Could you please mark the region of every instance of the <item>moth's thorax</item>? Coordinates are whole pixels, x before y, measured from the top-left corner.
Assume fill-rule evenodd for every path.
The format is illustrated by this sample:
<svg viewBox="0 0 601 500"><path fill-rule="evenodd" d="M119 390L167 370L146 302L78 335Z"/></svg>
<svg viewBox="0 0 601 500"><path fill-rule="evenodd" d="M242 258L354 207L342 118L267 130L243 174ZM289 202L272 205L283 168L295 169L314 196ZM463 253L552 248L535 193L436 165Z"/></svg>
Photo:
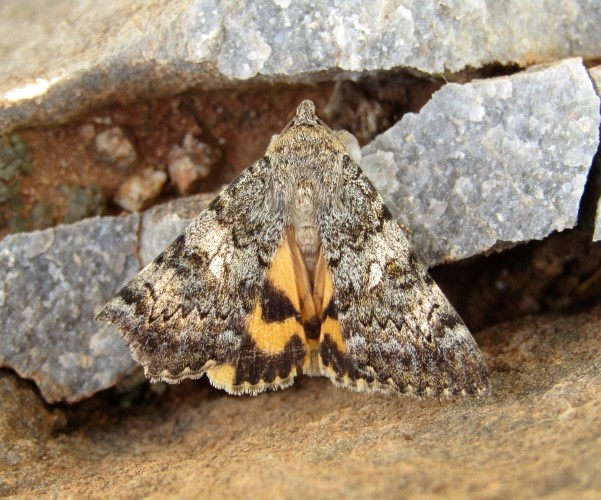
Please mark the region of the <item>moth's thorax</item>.
<svg viewBox="0 0 601 500"><path fill-rule="evenodd" d="M300 250L309 275L313 276L316 262L321 244L318 229L318 210L326 210L338 199L343 160L348 152L335 134L325 126L313 125L293 126L272 140L268 152L272 162L271 171L274 194L285 214L286 223L294 229L295 238Z"/></svg>

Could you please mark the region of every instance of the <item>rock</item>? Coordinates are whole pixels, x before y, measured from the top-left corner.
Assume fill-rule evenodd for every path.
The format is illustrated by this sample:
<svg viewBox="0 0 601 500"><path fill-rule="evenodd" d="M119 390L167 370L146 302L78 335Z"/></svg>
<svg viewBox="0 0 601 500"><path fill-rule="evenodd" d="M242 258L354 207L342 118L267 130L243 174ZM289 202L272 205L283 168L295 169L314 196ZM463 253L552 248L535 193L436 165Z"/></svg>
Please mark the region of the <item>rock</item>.
<svg viewBox="0 0 601 500"><path fill-rule="evenodd" d="M593 237L593 241L601 241L601 197L597 202L597 208L595 220L594 232ZM596 90L597 94L601 96L601 66L597 66L588 70ZM601 189L598 191L601 192ZM601 166L601 162L599 165Z"/></svg>
<svg viewBox="0 0 601 500"><path fill-rule="evenodd" d="M315 498L409 498L418 497L525 498L597 498L601 491L599 464L601 460L601 338L601 311L598 307L591 312L570 317L550 316L530 317L490 328L476 336L492 370L492 395L486 399L424 400L350 392L335 387L325 379L301 378L292 388L251 397L233 397L212 389L200 380L170 387L162 396L150 395L125 412L118 404L96 402L96 412L72 410L71 424L78 432L61 433L45 444L44 455L26 460L3 471L4 495L100 496L105 497L203 497L209 494L220 497L294 498L309 490Z"/></svg>
<svg viewBox="0 0 601 500"><path fill-rule="evenodd" d="M126 345L111 327L98 325L93 320L96 314L118 289L165 248L213 198L215 194L204 194L178 200L153 208L144 214L138 236L139 216L95 218L51 229L7 237L0 241L0 360L0 366L14 369L23 377L33 379L48 402L68 401L74 402L119 383L136 368Z"/></svg>
<svg viewBox="0 0 601 500"><path fill-rule="evenodd" d="M4 184L4 188L2 192L4 197L4 204L9 208L15 211L21 212L24 208L24 204L19 181L9 182L8 184Z"/></svg>
<svg viewBox="0 0 601 500"><path fill-rule="evenodd" d="M474 81L465 85L447 84L439 90L418 114L408 113L394 126L363 148L363 168L384 198L395 217L412 230L410 237L417 252L428 265L457 260L489 250L498 242L521 242L543 238L551 232L573 227L577 220L579 204L592 160L599 143L599 99L580 60L573 59L546 66L534 67L527 71L506 77Z"/></svg>
<svg viewBox="0 0 601 500"><path fill-rule="evenodd" d="M163 171L148 168L139 173L130 177L121 185L116 194L114 200L121 207L131 212L137 212L148 206L148 204L160 194L167 180L167 174Z"/></svg>
<svg viewBox="0 0 601 500"><path fill-rule="evenodd" d="M0 182L0 205L6 203L10 198L11 191L10 191L9 187L4 184L4 183Z"/></svg>
<svg viewBox="0 0 601 500"><path fill-rule="evenodd" d="M590 76L593 82L593 84L596 90L597 94L601 96L601 66L595 66L597 67L589 68L588 71Z"/></svg>
<svg viewBox="0 0 601 500"><path fill-rule="evenodd" d="M226 83L257 77L270 83L300 81L309 83L331 78L339 71L364 71L408 67L431 75L500 63L524 65L575 56L597 59L601 53L601 12L596 3L571 0L551 4L543 1L457 2L433 0L392 2L381 0L371 2L327 0L313 4L283 0L262 0L251 2L200 0L113 2L102 5L91 0L54 2L5 0L0 7L0 37L4 42L0 50L0 130L37 124L64 122L76 113L114 101L177 93L196 87L219 89Z"/></svg>
<svg viewBox="0 0 601 500"><path fill-rule="evenodd" d="M48 408L37 394L32 389L31 384L20 379L14 374L0 371L0 399L2 403L0 407L0 495L5 496L10 488L17 486L2 479L4 471L17 469L28 463L40 462L46 459L46 446L52 438L53 433L65 424L65 418L61 410Z"/></svg>
<svg viewBox="0 0 601 500"><path fill-rule="evenodd" d="M122 339L110 328L94 323L93 318L115 291L136 273L139 267L136 256L138 215L120 218L97 218L74 224L31 233L6 236L0 244L0 367L11 367L22 377L34 380L47 402L69 401L74 402L113 385L136 367Z"/></svg>
<svg viewBox="0 0 601 500"><path fill-rule="evenodd" d="M22 232L27 231L28 227L28 220L21 214L15 214L10 216L8 220L8 226L11 233L18 233Z"/></svg>
<svg viewBox="0 0 601 500"><path fill-rule="evenodd" d="M180 198L164 204L151 208L142 215L142 219L138 250L139 258L142 268L153 261L189 224L200 212L206 208L215 197L217 193L206 193L184 198Z"/></svg>
<svg viewBox="0 0 601 500"><path fill-rule="evenodd" d="M137 154L133 145L126 135L121 127L113 127L99 133L96 137L94 143L95 152L98 160L110 164L122 170L126 170L134 165L137 161Z"/></svg>
<svg viewBox="0 0 601 500"><path fill-rule="evenodd" d="M96 138L96 129L94 125L95 124L87 123L82 125L79 131L82 139L87 143L92 143Z"/></svg>
<svg viewBox="0 0 601 500"><path fill-rule="evenodd" d="M28 147L17 134L11 134L0 136L0 227L8 225L10 232L18 232L26 230L28 226L28 222L23 213L24 205L19 178L22 175L30 175L33 171L33 165ZM17 212L10 215L4 214L2 205L6 206L10 212Z"/></svg>
<svg viewBox="0 0 601 500"><path fill-rule="evenodd" d="M170 151L169 156L169 160L168 171L171 182L175 185L179 193L183 195L190 194L197 189L201 181L210 174L212 166L219 160L220 156L219 152L207 144L199 141L192 134L188 133L183 139L182 146L174 145Z"/></svg>

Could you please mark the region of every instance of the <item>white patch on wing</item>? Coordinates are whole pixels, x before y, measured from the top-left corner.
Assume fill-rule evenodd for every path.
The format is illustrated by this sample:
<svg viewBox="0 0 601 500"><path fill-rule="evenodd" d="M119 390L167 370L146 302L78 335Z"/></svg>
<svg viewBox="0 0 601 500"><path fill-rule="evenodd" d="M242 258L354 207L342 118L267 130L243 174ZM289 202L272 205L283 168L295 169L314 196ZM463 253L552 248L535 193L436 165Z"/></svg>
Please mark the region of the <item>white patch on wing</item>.
<svg viewBox="0 0 601 500"><path fill-rule="evenodd" d="M380 282L383 275L382 270L379 264L373 261L370 266L369 275L369 280L367 286L369 290L370 290L377 286Z"/></svg>
<svg viewBox="0 0 601 500"><path fill-rule="evenodd" d="M211 261L209 267L210 270L215 277L221 277L223 274L224 266L223 268L224 262L224 258L220 255L216 255Z"/></svg>

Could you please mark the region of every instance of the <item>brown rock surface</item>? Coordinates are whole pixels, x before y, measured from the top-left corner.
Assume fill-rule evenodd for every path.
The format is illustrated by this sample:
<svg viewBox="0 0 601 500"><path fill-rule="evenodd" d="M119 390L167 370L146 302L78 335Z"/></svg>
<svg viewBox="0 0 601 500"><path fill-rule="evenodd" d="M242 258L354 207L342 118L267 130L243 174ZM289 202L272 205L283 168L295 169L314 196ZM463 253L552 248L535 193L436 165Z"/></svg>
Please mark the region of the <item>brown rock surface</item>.
<svg viewBox="0 0 601 500"><path fill-rule="evenodd" d="M27 382L6 371L0 371L0 495L4 495L7 485L5 478L10 476L12 472L18 472L22 467L45 460L46 447L53 434L54 430L65 423L63 414L60 410L47 407L35 391L31 382Z"/></svg>
<svg viewBox="0 0 601 500"><path fill-rule="evenodd" d="M393 396L357 394L336 388L324 379L300 379L292 389L253 397L233 397L214 390L202 382L188 382L164 391L149 391L130 407L100 395L76 406L50 410L43 406L24 384L7 375L0 379L3 401L19 402L0 407L0 422L15 421L15 408L21 407L24 421L1 434L4 448L11 449L27 439L29 448L16 463L0 453L0 494L136 498L251 497L282 498L335 498L463 496L482 498L520 497L591 498L601 492L601 307L589 313L572 316L536 316L492 327L477 335L493 374L492 395L486 399L463 399L448 401L403 399ZM59 430L47 421L64 411L70 421Z"/></svg>

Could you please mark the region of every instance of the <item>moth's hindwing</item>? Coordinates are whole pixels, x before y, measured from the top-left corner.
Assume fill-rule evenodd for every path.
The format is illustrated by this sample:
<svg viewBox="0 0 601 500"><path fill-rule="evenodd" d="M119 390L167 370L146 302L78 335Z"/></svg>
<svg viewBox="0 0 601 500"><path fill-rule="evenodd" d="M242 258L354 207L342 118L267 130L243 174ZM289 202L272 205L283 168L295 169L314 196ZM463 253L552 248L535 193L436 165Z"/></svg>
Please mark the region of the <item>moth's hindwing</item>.
<svg viewBox="0 0 601 500"><path fill-rule="evenodd" d="M298 263L294 254L295 242L285 236L276 252L257 300L249 316L245 342L237 354L230 362L221 364L208 370L207 375L214 386L235 394L248 393L256 394L268 389L283 388L292 384L295 377L309 360L305 330L302 317L303 301L307 295L302 273L296 272Z"/></svg>
<svg viewBox="0 0 601 500"><path fill-rule="evenodd" d="M329 378L344 385L342 381L351 370L349 365L350 361L338 318L331 272L326 263L323 252L319 253L316 268L314 294L317 312L320 323L319 346L318 344L320 372Z"/></svg>
<svg viewBox="0 0 601 500"><path fill-rule="evenodd" d="M319 213L320 233L324 257L321 272L324 276L323 313L320 342L320 356L324 374L339 385L360 390L396 391L411 395L429 395L484 394L488 391L489 377L485 362L473 338L457 314L411 250L409 244L380 197L354 160L347 156L344 163L340 202ZM353 222L341 224L345 220Z"/></svg>

